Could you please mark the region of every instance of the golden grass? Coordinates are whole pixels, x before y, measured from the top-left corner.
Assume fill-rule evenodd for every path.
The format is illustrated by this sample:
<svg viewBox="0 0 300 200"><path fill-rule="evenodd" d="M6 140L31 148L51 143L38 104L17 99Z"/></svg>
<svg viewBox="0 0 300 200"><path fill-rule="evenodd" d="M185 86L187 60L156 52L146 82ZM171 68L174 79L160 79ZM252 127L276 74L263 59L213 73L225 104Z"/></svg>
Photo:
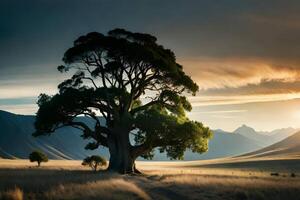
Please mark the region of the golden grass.
<svg viewBox="0 0 300 200"><path fill-rule="evenodd" d="M59 169L72 170L76 169L77 170L81 169L85 169L85 167L81 165L82 161L78 160L49 160L49 162L41 164L41 168L52 169ZM13 160L7 159L1 159L0 157L0 169L3 168L10 168L8 169L17 168L22 168L20 169L29 168L36 168L37 164L35 163L33 163L26 159L11 159Z"/></svg>
<svg viewBox="0 0 300 200"><path fill-rule="evenodd" d="M223 188L228 186L232 187L249 188L291 188L300 189L300 183L299 179L295 180L296 179L285 178L281 177L277 178L268 178L260 179L256 177L245 177L223 176L200 176L195 174L193 175L180 175L175 174L162 176L160 180L166 183L171 183L182 184L192 186L202 187L206 187L210 185L217 188Z"/></svg>
<svg viewBox="0 0 300 200"><path fill-rule="evenodd" d="M49 161L49 164L39 168L33 167L34 164L17 160L13 161L5 161L12 165L3 167L0 160L0 196L2 193L2 199L8 199L6 194L21 194L21 198L33 200L69 199L133 199L155 199L159 200L170 199L174 200L179 199L211 199L215 200L228 199L236 200L251 199L279 200L280 199L299 200L300 190L300 171L275 171L272 169L282 169L268 163L269 171L258 168L256 169L221 167L208 167L207 163L216 161L174 162L138 162L136 166L144 172L144 176L133 176L114 174L102 171L94 173L88 168L82 167L80 161ZM278 172L280 176L271 176L270 172ZM291 172L295 173L297 177L290 177ZM299 166L299 162L292 162ZM19 188L19 192L14 189ZM281 160L278 164L282 165Z"/></svg>
<svg viewBox="0 0 300 200"><path fill-rule="evenodd" d="M167 187L173 190L183 194L188 194L193 197L199 195L199 192L203 194L200 196L215 196L211 199L270 199L274 200L278 199L298 199L300 194L300 183L299 179L293 179L284 177L274 178L241 177L229 176L221 176L183 175L165 175L160 178L160 182Z"/></svg>
<svg viewBox="0 0 300 200"><path fill-rule="evenodd" d="M50 191L45 193L45 199L84 199L86 200L98 198L105 199L110 199L114 200L123 199L142 199L146 200L151 199L146 193L133 183L120 178L115 178L117 179L103 180L94 182L90 182L83 184L75 184L61 185L55 188Z"/></svg>
<svg viewBox="0 0 300 200"><path fill-rule="evenodd" d="M0 192L0 199L3 200L23 200L23 191L17 187L13 188L15 189L9 190L7 191L2 193L2 195Z"/></svg>

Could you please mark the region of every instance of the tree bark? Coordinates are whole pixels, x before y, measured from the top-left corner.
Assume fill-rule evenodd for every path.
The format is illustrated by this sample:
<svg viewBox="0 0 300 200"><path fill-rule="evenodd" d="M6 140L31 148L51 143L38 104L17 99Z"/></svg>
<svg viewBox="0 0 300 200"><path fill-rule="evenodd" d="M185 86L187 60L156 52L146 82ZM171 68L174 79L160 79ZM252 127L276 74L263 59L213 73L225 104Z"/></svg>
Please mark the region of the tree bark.
<svg viewBox="0 0 300 200"><path fill-rule="evenodd" d="M134 163L136 158L133 155L131 151L131 145L129 139L129 131L123 130L117 129L119 130L112 132L114 133L110 135L108 139L108 146L110 154L110 157L108 170L124 174L133 173L135 172L135 167Z"/></svg>

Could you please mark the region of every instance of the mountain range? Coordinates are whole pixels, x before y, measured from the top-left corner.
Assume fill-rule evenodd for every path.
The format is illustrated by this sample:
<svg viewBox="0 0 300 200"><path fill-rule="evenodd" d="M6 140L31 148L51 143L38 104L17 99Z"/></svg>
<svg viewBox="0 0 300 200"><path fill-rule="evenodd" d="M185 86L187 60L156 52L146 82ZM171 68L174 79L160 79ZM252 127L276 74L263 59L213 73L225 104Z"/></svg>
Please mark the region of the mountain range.
<svg viewBox="0 0 300 200"><path fill-rule="evenodd" d="M31 135L34 131L34 126L35 116L25 115L19 115L0 110L0 157L13 159L14 158L27 158L31 151L38 149L46 153L50 159L82 159L87 156L93 154L100 154L105 157L109 157L108 149L102 148L92 151L83 149L88 142L80 137L81 134L79 130L66 127L59 130L50 136L43 136L35 138ZM232 132L226 132L219 129L214 131L214 136L209 143L209 151L203 154L198 154L188 151L185 152L185 160L190 160L209 159L243 154L260 149L277 142L297 132L297 129L289 128L279 129L269 132L256 132L253 128L243 125ZM157 152L153 160L168 160L165 154ZM88 124L92 124L92 122L83 117L79 120L83 120Z"/></svg>
<svg viewBox="0 0 300 200"><path fill-rule="evenodd" d="M267 146L282 140L283 139L291 135L299 130L300 129L295 129L290 127L288 128L277 129L269 132L264 131L256 131L252 128L245 125L242 125L242 126L236 129L233 133L239 134L244 136L248 138L256 141L261 146Z"/></svg>
<svg viewBox="0 0 300 200"><path fill-rule="evenodd" d="M46 153L50 159L81 159L85 157L90 154L100 153L96 151L85 150L84 148L88 141L81 138L81 133L79 130L72 128L62 128L56 131L56 133L48 136L33 137L35 116L23 115L18 115L4 111L0 111L0 157L5 158L27 158L30 152L34 150L40 150ZM103 152L106 156L108 155L107 151Z"/></svg>
<svg viewBox="0 0 300 200"><path fill-rule="evenodd" d="M210 159L238 155L258 150L273 144L282 140L283 139L292 135L299 130L292 128L286 128L278 129L268 132L262 132L256 131L252 128L243 124L242 126L238 128L232 132L226 132L220 129L216 130L213 130L214 134L213 138L209 142L209 151L200 155L187 151L185 154L185 160L189 160Z"/></svg>

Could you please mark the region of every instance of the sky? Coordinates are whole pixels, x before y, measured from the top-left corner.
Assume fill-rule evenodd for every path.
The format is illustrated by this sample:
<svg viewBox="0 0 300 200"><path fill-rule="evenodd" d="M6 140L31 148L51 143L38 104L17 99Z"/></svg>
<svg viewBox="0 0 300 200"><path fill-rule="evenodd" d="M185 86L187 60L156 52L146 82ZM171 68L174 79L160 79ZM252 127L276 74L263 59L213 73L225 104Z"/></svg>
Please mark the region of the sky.
<svg viewBox="0 0 300 200"><path fill-rule="evenodd" d="M200 90L195 97L189 98L194 108L189 115L192 119L201 121L213 129L218 128L231 131L244 123L258 130L270 130L286 127L299 127L300 111L300 1L286 0L205 0L132 0L128 1L100 0L0 0L0 109L20 114L35 114L37 107L35 103L40 93L56 94L59 83L68 76L59 73L55 68L60 65L63 54L72 44L74 40L80 36L92 31L97 31L103 33L115 28L123 28L136 32L144 32L149 33L157 37L159 43L174 51L178 62L183 65L185 71L198 83Z"/></svg>

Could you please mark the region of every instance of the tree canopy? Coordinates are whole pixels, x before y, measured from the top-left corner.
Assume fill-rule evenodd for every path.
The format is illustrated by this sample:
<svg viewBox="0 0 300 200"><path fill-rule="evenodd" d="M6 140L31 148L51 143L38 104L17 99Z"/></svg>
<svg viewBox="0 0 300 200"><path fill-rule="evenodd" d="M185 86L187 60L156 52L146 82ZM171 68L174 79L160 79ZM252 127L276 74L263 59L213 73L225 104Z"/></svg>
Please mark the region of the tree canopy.
<svg viewBox="0 0 300 200"><path fill-rule="evenodd" d="M105 166L107 164L106 159L100 156L96 155L92 155L87 157L83 160L82 165L86 166L87 165L93 169L91 170L97 171L98 167L103 166Z"/></svg>
<svg viewBox="0 0 300 200"><path fill-rule="evenodd" d="M40 166L41 162L48 162L48 159L47 155L40 151L36 151L38 150L34 151L31 154L30 152L29 158L30 162L36 162L38 163L38 167Z"/></svg>
<svg viewBox="0 0 300 200"><path fill-rule="evenodd" d="M183 67L177 63L174 53L170 50L157 43L157 39L152 35L141 33L135 33L122 29L113 29L106 35L94 31L75 40L73 46L65 52L63 59L65 64L58 67L59 71L63 73L68 72L74 73L71 77L58 85L59 93L53 96L43 94L39 95L38 104L39 108L35 124L36 129L35 136L53 133L56 129L66 126L71 126L82 130L82 138L93 140L85 147L89 149L96 149L100 145L109 148L110 156L109 169L116 170L123 173L135 172L134 160L139 156L152 159L154 148L158 147L161 152L166 152L171 159L182 159L186 149L201 153L208 149L208 140L211 136L211 131L199 122L188 120L185 111L191 111L192 107L185 95L195 95L198 90L197 84L183 71ZM95 121L93 128L77 118L83 115ZM99 116L105 118L105 123L100 123ZM134 137L134 142L129 139Z"/></svg>

